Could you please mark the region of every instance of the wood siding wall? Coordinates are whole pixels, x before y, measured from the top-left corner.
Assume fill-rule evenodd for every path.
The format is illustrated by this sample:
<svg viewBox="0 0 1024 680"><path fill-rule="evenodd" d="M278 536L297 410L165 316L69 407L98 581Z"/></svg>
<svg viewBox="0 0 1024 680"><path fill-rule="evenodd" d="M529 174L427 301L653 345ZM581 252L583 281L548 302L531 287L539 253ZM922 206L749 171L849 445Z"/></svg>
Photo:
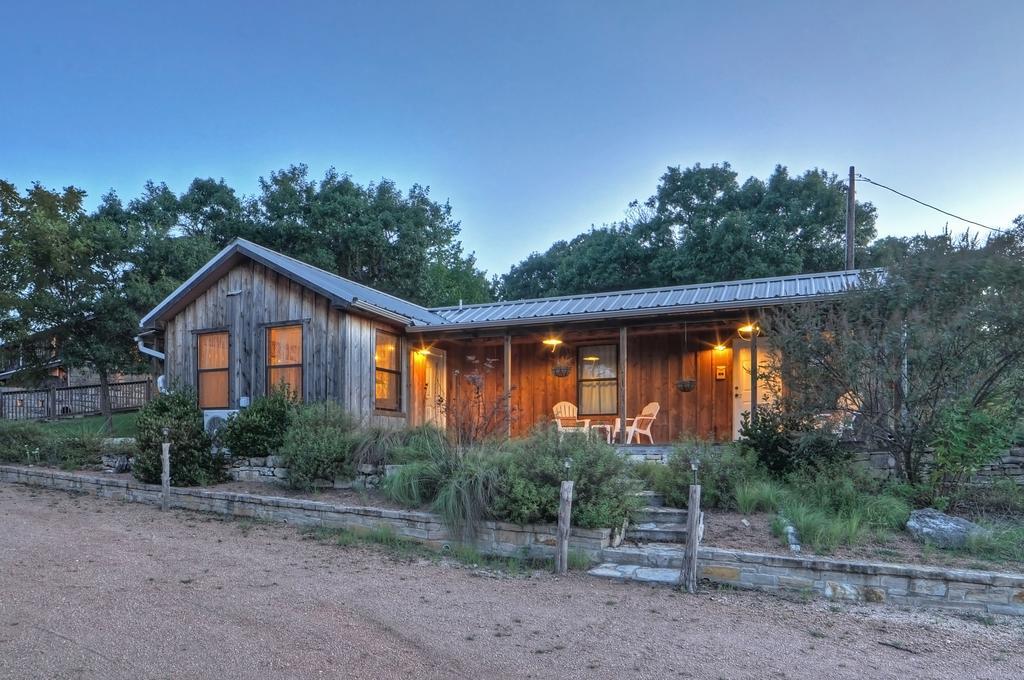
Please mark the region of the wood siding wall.
<svg viewBox="0 0 1024 680"><path fill-rule="evenodd" d="M733 400L732 349L714 350L715 337L690 334L688 345L684 350L681 332L631 334L628 339L627 366L627 413L633 418L648 402L659 402L661 410L652 430L656 443L668 443L686 436L726 442L732 438ZM592 338L569 346L564 353L570 357L570 374L563 378L555 377L551 370L554 354L538 341L515 341L512 347L511 375L513 420L513 436L525 435L535 424L550 421L554 404L562 400L578 404L575 347L581 345L619 344L617 334L604 339ZM477 371L484 377L484 403L493 404L503 393L503 350L501 344L445 341L436 343L437 347L447 351L448 399L452 401L469 394L464 376ZM682 393L676 387L676 381L683 377L698 380L694 392ZM419 382L413 382L413 400L420 398ZM615 416L591 418L593 422L612 422ZM724 379L716 380L716 369L724 366Z"/></svg>
<svg viewBox="0 0 1024 680"><path fill-rule="evenodd" d="M229 405L236 409L242 396L253 398L266 394L266 327L294 322L303 325L303 400L307 402L333 400L367 424L398 427L405 424L404 414L385 415L375 411L374 329L380 327L401 335L401 330L333 307L328 299L255 262L248 261L235 267L165 324L165 373L171 385L197 388L197 332L226 329L230 333L229 364ZM403 368L407 371L407 353L403 351ZM403 380L403 390L408 394L407 380Z"/></svg>

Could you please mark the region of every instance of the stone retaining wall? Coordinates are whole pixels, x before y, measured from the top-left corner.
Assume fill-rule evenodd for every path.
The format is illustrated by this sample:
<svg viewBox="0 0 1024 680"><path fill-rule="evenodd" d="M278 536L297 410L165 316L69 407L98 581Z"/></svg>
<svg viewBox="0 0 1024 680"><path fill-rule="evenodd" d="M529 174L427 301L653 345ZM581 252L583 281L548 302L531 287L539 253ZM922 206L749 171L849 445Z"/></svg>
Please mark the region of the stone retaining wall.
<svg viewBox="0 0 1024 680"><path fill-rule="evenodd" d="M1009 479L1020 485L1024 485L1024 448L1015 447L1010 449L997 461L981 468L971 481L980 484L989 483L1002 479ZM853 461L866 467L872 476L881 479L887 479L894 478L896 474L896 462L894 456L887 451L852 451ZM925 460L924 468L928 470L928 464Z"/></svg>
<svg viewBox="0 0 1024 680"><path fill-rule="evenodd" d="M961 610L998 614L1024 616L1024 574L999 573L907 565L838 560L822 558L754 553L707 547L699 550L699 576L710 581L739 588L769 591L799 591L817 594L830 599ZM609 571L608 577L658 582L663 574L677 575L681 565L683 550L676 548L624 547L606 550L602 559L619 572L617 576Z"/></svg>
<svg viewBox="0 0 1024 680"><path fill-rule="evenodd" d="M439 549L454 542L439 516L427 512L341 505L326 502L191 488L171 487L169 507L306 526L319 526L360 530L389 528L397 535L424 543ZM0 481L76 492L127 501L159 505L161 487L123 478L101 477L42 468L0 465ZM556 540L556 527L552 525L517 525L500 522L482 522L477 531L476 548L483 554L537 558L553 557ZM570 548L596 560L611 543L611 529L574 529L570 537Z"/></svg>
<svg viewBox="0 0 1024 680"><path fill-rule="evenodd" d="M281 484L287 480L288 471L279 455L253 458L234 458L228 470L229 477L235 481ZM353 478L349 479L322 480L315 485L321 488L350 489L355 488L377 488L384 475L383 467L364 464L359 466Z"/></svg>
<svg viewBox="0 0 1024 680"><path fill-rule="evenodd" d="M830 599L966 610L996 614L1024 616L1024 575L946 569L942 568L858 562L747 553L716 549L701 549L701 577L712 581L750 589L811 591Z"/></svg>

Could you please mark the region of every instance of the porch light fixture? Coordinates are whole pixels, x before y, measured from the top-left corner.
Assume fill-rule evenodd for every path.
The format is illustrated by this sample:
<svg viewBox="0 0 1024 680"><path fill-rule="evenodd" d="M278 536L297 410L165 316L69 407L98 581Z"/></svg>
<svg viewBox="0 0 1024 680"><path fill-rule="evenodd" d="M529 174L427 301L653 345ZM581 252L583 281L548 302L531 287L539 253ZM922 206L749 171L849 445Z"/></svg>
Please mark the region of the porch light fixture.
<svg viewBox="0 0 1024 680"><path fill-rule="evenodd" d="M749 341L754 335L760 335L760 329L758 325L750 323L738 327L737 332L741 340Z"/></svg>
<svg viewBox="0 0 1024 680"><path fill-rule="evenodd" d="M431 351L430 347L423 347L416 350L416 354L423 357L430 355Z"/></svg>
<svg viewBox="0 0 1024 680"><path fill-rule="evenodd" d="M723 344L719 343L720 344L717 344L712 348L716 351L725 351L727 347Z"/></svg>
<svg viewBox="0 0 1024 680"><path fill-rule="evenodd" d="M556 350L559 345L563 344L563 342L560 338L550 337L545 339L541 342L545 345L551 347L552 353Z"/></svg>

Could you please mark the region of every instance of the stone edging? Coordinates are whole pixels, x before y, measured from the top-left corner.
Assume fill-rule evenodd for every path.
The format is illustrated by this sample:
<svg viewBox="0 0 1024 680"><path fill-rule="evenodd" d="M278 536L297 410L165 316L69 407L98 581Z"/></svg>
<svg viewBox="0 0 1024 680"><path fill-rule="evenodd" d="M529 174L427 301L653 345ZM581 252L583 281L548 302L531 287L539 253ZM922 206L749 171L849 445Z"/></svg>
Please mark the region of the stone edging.
<svg viewBox="0 0 1024 680"><path fill-rule="evenodd" d="M371 529L390 528L396 535L441 548L454 542L439 516L428 512L333 504L328 502L192 488L171 487L169 507L306 526L354 529ZM102 497L156 505L160 504L161 487L121 478L102 477L43 468L0 465L0 481L90 494ZM546 558L554 555L556 527L552 525L517 525L486 520L477 527L476 548L486 554ZM570 548L597 559L602 550L610 545L611 529L574 529L570 537Z"/></svg>
<svg viewBox="0 0 1024 680"><path fill-rule="evenodd" d="M699 552L699 575L713 582L746 589L812 592L830 599L964 610L1007 615L1024 616L1024 574L951 569L937 567L841 560L804 556L753 553L715 548L701 548ZM604 551L602 558L606 563L603 575L614 577L611 570L617 570L619 579L657 581L663 573L677 573L682 560L682 549L615 548Z"/></svg>

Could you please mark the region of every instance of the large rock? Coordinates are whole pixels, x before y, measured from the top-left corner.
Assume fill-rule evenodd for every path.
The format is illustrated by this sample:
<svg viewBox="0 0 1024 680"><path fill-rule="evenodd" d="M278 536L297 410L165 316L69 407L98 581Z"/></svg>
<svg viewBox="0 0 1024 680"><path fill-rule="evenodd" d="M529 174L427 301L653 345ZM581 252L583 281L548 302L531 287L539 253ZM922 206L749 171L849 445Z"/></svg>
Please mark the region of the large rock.
<svg viewBox="0 0 1024 680"><path fill-rule="evenodd" d="M925 509L912 511L906 526L909 533L919 542L931 544L941 548L961 548L965 546L970 536L986 536L989 532L981 526L962 518L950 516L933 509Z"/></svg>

